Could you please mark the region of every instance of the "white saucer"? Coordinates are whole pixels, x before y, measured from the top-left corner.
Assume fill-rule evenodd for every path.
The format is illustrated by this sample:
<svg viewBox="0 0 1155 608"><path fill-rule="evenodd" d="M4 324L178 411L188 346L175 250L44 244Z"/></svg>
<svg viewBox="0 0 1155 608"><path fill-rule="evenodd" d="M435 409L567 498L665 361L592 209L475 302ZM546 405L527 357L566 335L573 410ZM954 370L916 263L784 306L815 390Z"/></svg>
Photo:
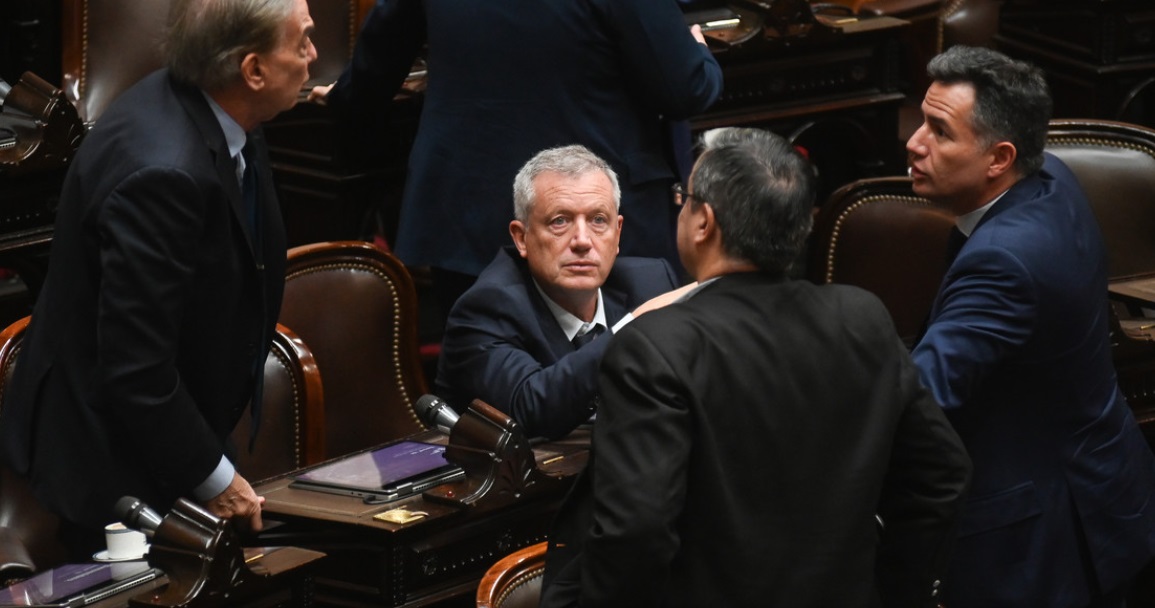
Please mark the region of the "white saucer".
<svg viewBox="0 0 1155 608"><path fill-rule="evenodd" d="M98 562L111 563L119 562L140 560L144 559L147 552L147 546L145 552L139 555L121 558L109 558L107 550L101 550L93 555L93 559Z"/></svg>

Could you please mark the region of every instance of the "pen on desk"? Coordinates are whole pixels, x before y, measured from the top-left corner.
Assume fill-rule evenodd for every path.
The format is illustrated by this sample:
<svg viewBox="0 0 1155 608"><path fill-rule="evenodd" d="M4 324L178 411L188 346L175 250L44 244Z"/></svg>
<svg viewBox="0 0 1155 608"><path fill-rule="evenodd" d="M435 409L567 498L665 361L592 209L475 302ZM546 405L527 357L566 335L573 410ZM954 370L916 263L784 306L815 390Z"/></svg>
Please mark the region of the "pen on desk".
<svg viewBox="0 0 1155 608"><path fill-rule="evenodd" d="M560 455L547 459L542 462L542 465L548 465L561 460L564 459L564 455Z"/></svg>

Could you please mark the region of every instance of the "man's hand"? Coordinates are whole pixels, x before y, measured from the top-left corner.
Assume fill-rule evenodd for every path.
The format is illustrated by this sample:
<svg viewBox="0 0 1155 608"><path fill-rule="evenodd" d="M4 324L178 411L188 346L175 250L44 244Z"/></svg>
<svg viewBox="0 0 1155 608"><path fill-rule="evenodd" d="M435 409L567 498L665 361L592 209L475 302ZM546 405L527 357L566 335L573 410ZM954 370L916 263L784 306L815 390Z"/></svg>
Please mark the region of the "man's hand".
<svg viewBox="0 0 1155 608"><path fill-rule="evenodd" d="M633 317L637 317L647 312L663 307L676 301L686 293L697 287L698 283L694 282L677 289L670 291L655 297L644 303L632 312Z"/></svg>
<svg viewBox="0 0 1155 608"><path fill-rule="evenodd" d="M690 31L695 40L699 43L705 45L709 46L702 32L699 24L695 24L690 27Z"/></svg>
<svg viewBox="0 0 1155 608"><path fill-rule="evenodd" d="M311 90L307 96L305 101L322 105L326 105L327 95L333 87L335 83L333 83L328 85L316 86Z"/></svg>
<svg viewBox="0 0 1155 608"><path fill-rule="evenodd" d="M205 506L213 514L224 519L247 519L249 528L254 532L260 531L263 527L261 516L261 507L265 501L264 497L257 495L249 484L240 474L235 474L229 486L220 494L210 500Z"/></svg>

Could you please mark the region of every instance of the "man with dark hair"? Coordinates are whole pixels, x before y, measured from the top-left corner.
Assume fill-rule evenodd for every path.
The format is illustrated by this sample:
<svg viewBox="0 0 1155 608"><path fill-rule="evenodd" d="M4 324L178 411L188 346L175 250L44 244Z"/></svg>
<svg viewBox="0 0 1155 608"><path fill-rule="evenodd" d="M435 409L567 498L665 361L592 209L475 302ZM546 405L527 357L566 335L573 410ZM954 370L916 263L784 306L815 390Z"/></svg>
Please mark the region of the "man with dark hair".
<svg viewBox="0 0 1155 608"><path fill-rule="evenodd" d="M122 94L102 116L82 144L65 180L55 228L49 271L0 413L0 442L5 460L19 473L28 475L37 497L66 520L67 541L77 552L102 545L101 527L120 516L112 510L119 497L132 494L164 513L179 496L193 498L219 517L236 518L259 530L261 500L231 464L226 443L245 406L259 402L263 365L279 311L284 279L285 239L259 124L295 104L316 53L310 38L313 27L306 0L178 0L172 3L166 47L169 68L153 73Z"/></svg>
<svg viewBox="0 0 1155 608"><path fill-rule="evenodd" d="M437 379L437 393L457 409L463 409L476 397L511 415L530 437L560 438L591 418L596 404L596 370L611 336L634 317L662 301L646 302L677 287L674 271L665 260L616 256L624 219L618 212L621 195L617 175L604 160L578 144L541 151L525 164L514 178L514 220L508 225L515 247L503 249L453 308L447 324Z"/></svg>
<svg viewBox="0 0 1155 608"><path fill-rule="evenodd" d="M907 144L915 193L947 205L958 217L953 258L931 311L926 332L912 353L924 383L940 402L974 459L974 480L944 590L944 603L951 608L1122 606L1128 582L1151 556L1155 541L1155 462L1118 387L1108 334L1107 261L1097 223L1073 173L1055 157L1043 152L1052 103L1041 70L988 49L955 47L929 62L928 71L933 80L922 105L925 121Z"/></svg>
<svg viewBox="0 0 1155 608"><path fill-rule="evenodd" d="M784 139L759 129L730 129L708 133L687 187L679 189L678 247L682 261L700 285L681 301L636 319L610 342L598 377L601 405L594 431L592 460L559 514L547 555L543 606L865 606L881 597L885 605L934 607L970 464L957 435L926 391L880 300L858 288L789 280L787 272L809 233L814 192L811 168Z"/></svg>

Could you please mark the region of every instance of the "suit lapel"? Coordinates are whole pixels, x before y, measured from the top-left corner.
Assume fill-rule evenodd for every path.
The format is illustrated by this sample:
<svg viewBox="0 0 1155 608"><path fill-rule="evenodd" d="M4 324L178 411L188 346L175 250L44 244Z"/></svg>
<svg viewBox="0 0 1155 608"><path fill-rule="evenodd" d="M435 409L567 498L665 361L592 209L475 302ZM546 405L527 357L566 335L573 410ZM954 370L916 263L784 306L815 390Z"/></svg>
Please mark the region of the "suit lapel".
<svg viewBox="0 0 1155 608"><path fill-rule="evenodd" d="M254 264L259 266L260 255L255 246L254 236L250 231L241 190L236 171L237 166L235 160L230 156L225 138L218 121L199 89L172 80L172 85L178 99L203 137L207 148L213 156L216 173L227 198L235 221L246 238L248 249ZM266 179L260 172L267 171L267 163L258 162L258 175L260 180ZM267 199L265 184L260 182L261 201Z"/></svg>

